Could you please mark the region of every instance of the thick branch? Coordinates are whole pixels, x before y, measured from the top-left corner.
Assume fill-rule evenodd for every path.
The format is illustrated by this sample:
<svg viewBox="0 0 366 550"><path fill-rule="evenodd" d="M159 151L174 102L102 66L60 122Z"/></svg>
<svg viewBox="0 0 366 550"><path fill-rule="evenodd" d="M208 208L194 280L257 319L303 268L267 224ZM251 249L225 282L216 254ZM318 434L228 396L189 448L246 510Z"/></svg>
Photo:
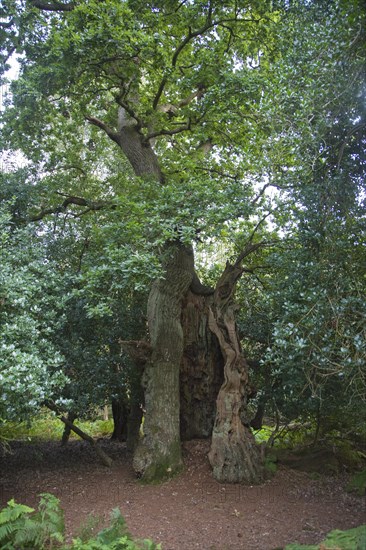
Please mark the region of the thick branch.
<svg viewBox="0 0 366 550"><path fill-rule="evenodd" d="M14 47L10 48L9 48L7 53L3 55L2 65L4 69L5 64L9 61L9 60L15 51L17 49Z"/></svg>
<svg viewBox="0 0 366 550"><path fill-rule="evenodd" d="M215 290L214 288L202 284L196 272L194 270L192 281L190 287L191 292L192 292L197 295L204 296L206 296L213 295Z"/></svg>
<svg viewBox="0 0 366 550"><path fill-rule="evenodd" d="M144 366L151 356L152 352L152 348L151 344L144 340L120 340L119 342L122 348L131 358L137 366Z"/></svg>
<svg viewBox="0 0 366 550"><path fill-rule="evenodd" d="M194 32L192 32L190 27L188 33L186 37L182 41L175 51L173 55L171 64L172 68L175 68L179 56L182 51L188 44L191 40L205 33L209 29L213 26L211 19L211 7L208 15L207 22L202 28ZM153 102L153 108L156 109L158 105L168 79L166 75L164 75L161 81L157 92Z"/></svg>
<svg viewBox="0 0 366 550"><path fill-rule="evenodd" d="M44 2L41 0L30 0L30 2L32 6L41 10L50 11L58 11L56 12L65 11L72 11L75 7L75 3L71 2L71 3L64 4L61 2L56 1L48 3L49 2Z"/></svg>
<svg viewBox="0 0 366 550"><path fill-rule="evenodd" d="M272 185L272 183L266 183L259 192L255 198L251 201L251 205L255 205L258 201L264 194L267 188L271 187Z"/></svg>
<svg viewBox="0 0 366 550"><path fill-rule="evenodd" d="M200 85L199 85L197 89L188 96L179 102L178 107L181 107L189 105L195 98L201 99L204 94L205 90L205 86L202 84Z"/></svg>
<svg viewBox="0 0 366 550"><path fill-rule="evenodd" d="M155 132L150 133L144 140L146 142L159 136L165 135L170 136L186 131L191 129L191 123L189 120L187 123L178 128L171 130L162 129Z"/></svg>
<svg viewBox="0 0 366 550"><path fill-rule="evenodd" d="M114 131L105 123L96 117L86 116L85 118L89 123L94 125L102 129L110 138L112 140L119 145L120 145L120 138L118 133Z"/></svg>
<svg viewBox="0 0 366 550"><path fill-rule="evenodd" d="M233 22L244 22L253 21L258 22L258 20L248 19L242 19L236 18L232 19L224 19L219 21L213 22L212 19L212 6L210 5L206 24L193 33L190 27L189 31L186 37L184 38L175 51L172 58L172 68L175 68L179 55L192 39L204 34L208 30L216 26L221 25L224 23ZM157 92L153 102L153 108L156 109L158 105L168 79L165 74L161 81Z"/></svg>
<svg viewBox="0 0 366 550"><path fill-rule="evenodd" d="M157 107L164 89L167 82L167 78L168 77L164 76L161 81L157 92L153 102L153 109L155 110Z"/></svg>
<svg viewBox="0 0 366 550"><path fill-rule="evenodd" d="M72 196L67 196L61 205L56 206L51 208L42 208L39 213L29 218L31 222L39 221L48 215L61 213L66 211L67 208L71 205L83 206L87 207L87 211L97 211L107 207L114 208L114 206L112 203L98 202L94 202L80 197ZM61 195L61 193L57 193Z"/></svg>
<svg viewBox="0 0 366 550"><path fill-rule="evenodd" d="M142 128L143 124L135 112L127 103L123 101L122 96L117 96L116 101L120 107L118 115L119 121L118 119L118 124L119 128L120 128L126 125L131 127L131 121L127 124L123 123L123 120L127 121L126 120L125 112L129 115L132 121L134 126L138 132Z"/></svg>

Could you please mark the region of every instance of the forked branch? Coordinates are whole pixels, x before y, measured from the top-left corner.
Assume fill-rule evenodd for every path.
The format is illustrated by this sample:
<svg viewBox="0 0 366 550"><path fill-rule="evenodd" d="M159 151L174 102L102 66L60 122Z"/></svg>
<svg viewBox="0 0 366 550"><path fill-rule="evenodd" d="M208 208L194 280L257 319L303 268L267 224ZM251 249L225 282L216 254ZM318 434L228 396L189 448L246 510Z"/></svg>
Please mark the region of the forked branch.
<svg viewBox="0 0 366 550"><path fill-rule="evenodd" d="M113 130L105 123L101 120L95 117L89 116L85 116L86 120L91 124L100 128L107 134L110 139L119 145L120 145L120 143L119 134Z"/></svg>

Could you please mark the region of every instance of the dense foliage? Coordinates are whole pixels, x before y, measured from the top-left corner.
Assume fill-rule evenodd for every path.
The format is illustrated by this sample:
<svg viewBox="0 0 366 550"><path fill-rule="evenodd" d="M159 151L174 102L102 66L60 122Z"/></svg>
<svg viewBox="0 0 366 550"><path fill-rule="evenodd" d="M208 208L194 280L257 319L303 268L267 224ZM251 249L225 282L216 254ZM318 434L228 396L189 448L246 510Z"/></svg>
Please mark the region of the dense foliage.
<svg viewBox="0 0 366 550"><path fill-rule="evenodd" d="M236 257L250 238L264 244L246 267L238 289L239 327L247 355L258 364L253 373L260 400L287 421L299 416L317 418L324 430L358 425L366 413L365 376L365 164L365 13L361 2L279 2L207 2L90 0L44 10L41 2L9 0L0 7L3 71L17 53L21 72L12 84L2 117L2 148L25 155L26 167L3 175L0 192L4 204L1 221L2 264L0 306L2 419L23 418L49 397L81 412L102 404L130 387L131 365L121 351L120 341L145 337L145 306L151 281L163 276L159 255L165 243L177 239L195 246L203 280L214 282L228 258ZM137 177L116 145L121 110L138 128L142 139L153 143L163 174L163 186L148 178Z"/></svg>
<svg viewBox="0 0 366 550"><path fill-rule="evenodd" d="M58 275L53 262L46 262L42 245L32 231L28 228L12 228L8 209L4 208L1 213L0 226L1 252L0 299L1 370L0 374L2 394L0 409L0 418L14 420L25 419L36 410L46 399L58 397L67 380L62 368L64 360L60 350L54 343L55 334L62 323L62 281Z"/></svg>

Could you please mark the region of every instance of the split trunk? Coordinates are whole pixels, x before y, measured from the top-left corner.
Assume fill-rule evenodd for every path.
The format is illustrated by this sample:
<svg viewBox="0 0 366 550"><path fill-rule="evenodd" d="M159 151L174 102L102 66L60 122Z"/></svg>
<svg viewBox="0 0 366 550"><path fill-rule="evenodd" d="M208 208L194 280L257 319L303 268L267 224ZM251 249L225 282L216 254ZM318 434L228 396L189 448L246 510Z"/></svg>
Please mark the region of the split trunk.
<svg viewBox="0 0 366 550"><path fill-rule="evenodd" d="M241 274L240 267L234 272L226 269L218 284L214 294L200 285L194 270L193 248L181 243L177 234L177 239L166 244L163 263L166 276L153 284L148 301L148 320L151 348L151 355L146 363L143 378L145 405L144 435L138 442L133 461L136 474L146 481L156 481L172 476L182 469L181 438L206 437L213 431L210 459L215 477L221 481L242 481L255 482L261 479L261 466L260 455L249 428L242 421L245 410L248 386L248 369L241 353L239 341L236 332L232 299L237 279ZM154 179L158 185L164 185L159 163L150 143L144 140L134 120L120 109L120 126L118 134L112 133L112 138L122 149L138 177Z"/></svg>

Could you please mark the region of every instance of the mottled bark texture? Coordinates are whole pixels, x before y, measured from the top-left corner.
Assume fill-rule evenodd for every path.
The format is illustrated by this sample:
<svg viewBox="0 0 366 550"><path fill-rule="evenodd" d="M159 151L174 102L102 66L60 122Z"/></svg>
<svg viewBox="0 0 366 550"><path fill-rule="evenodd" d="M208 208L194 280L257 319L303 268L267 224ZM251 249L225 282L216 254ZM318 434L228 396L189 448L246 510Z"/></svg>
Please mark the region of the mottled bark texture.
<svg viewBox="0 0 366 550"><path fill-rule="evenodd" d="M161 182L163 178L162 175L157 158L149 142L144 141L142 136L138 133L134 127L129 127L127 126L122 129L119 135L119 144L129 160L133 168L136 175L140 177L149 177Z"/></svg>
<svg viewBox="0 0 366 550"><path fill-rule="evenodd" d="M235 307L232 299L236 283L242 273L242 268L237 264L232 265L228 263L217 285L214 296L214 304L209 311L209 327L218 339L225 362L224 371L224 380L217 398L217 409L209 458L215 479L221 482L233 482L259 483L264 478L263 460L261 454L261 450L256 444L249 427L249 422L246 418L247 397L250 390L248 375L248 366L242 353L235 322Z"/></svg>
<svg viewBox="0 0 366 550"><path fill-rule="evenodd" d="M180 373L181 440L189 440L195 438L206 438L211 436L216 413L216 398L223 381L223 374L224 362L219 343L217 338L208 326L208 309L213 303L213 293L206 295L195 293L189 290L184 299L182 306L182 324L184 336L184 349ZM201 291L197 287L196 292Z"/></svg>
<svg viewBox="0 0 366 550"><path fill-rule="evenodd" d="M148 321L152 350L151 358L146 364L143 380L145 388L145 409L144 436L140 441L135 453L133 462L135 471L143 480L148 482L166 478L180 471L182 466L179 413L180 409L179 398L179 375L184 345L181 321L182 301L191 284L193 276L193 253L191 248L185 246L177 241L166 246L164 263L165 271L165 278L155 282L151 291L148 302Z"/></svg>
<svg viewBox="0 0 366 550"><path fill-rule="evenodd" d="M165 278L153 283L148 302L148 320L151 348L151 356L146 363L143 379L145 394L145 408L144 435L138 442L134 455L133 464L137 475L147 482L156 481L172 475L182 468L179 415L180 408L179 399L179 373L183 350L183 332L181 324L181 308L182 300L191 284L193 277L193 250L177 241L167 244L164 255ZM158 160L150 143L141 134L136 120L122 108L119 111L119 130L117 134L109 132L110 136L117 142L130 162L137 176L154 179L158 185L164 183Z"/></svg>

